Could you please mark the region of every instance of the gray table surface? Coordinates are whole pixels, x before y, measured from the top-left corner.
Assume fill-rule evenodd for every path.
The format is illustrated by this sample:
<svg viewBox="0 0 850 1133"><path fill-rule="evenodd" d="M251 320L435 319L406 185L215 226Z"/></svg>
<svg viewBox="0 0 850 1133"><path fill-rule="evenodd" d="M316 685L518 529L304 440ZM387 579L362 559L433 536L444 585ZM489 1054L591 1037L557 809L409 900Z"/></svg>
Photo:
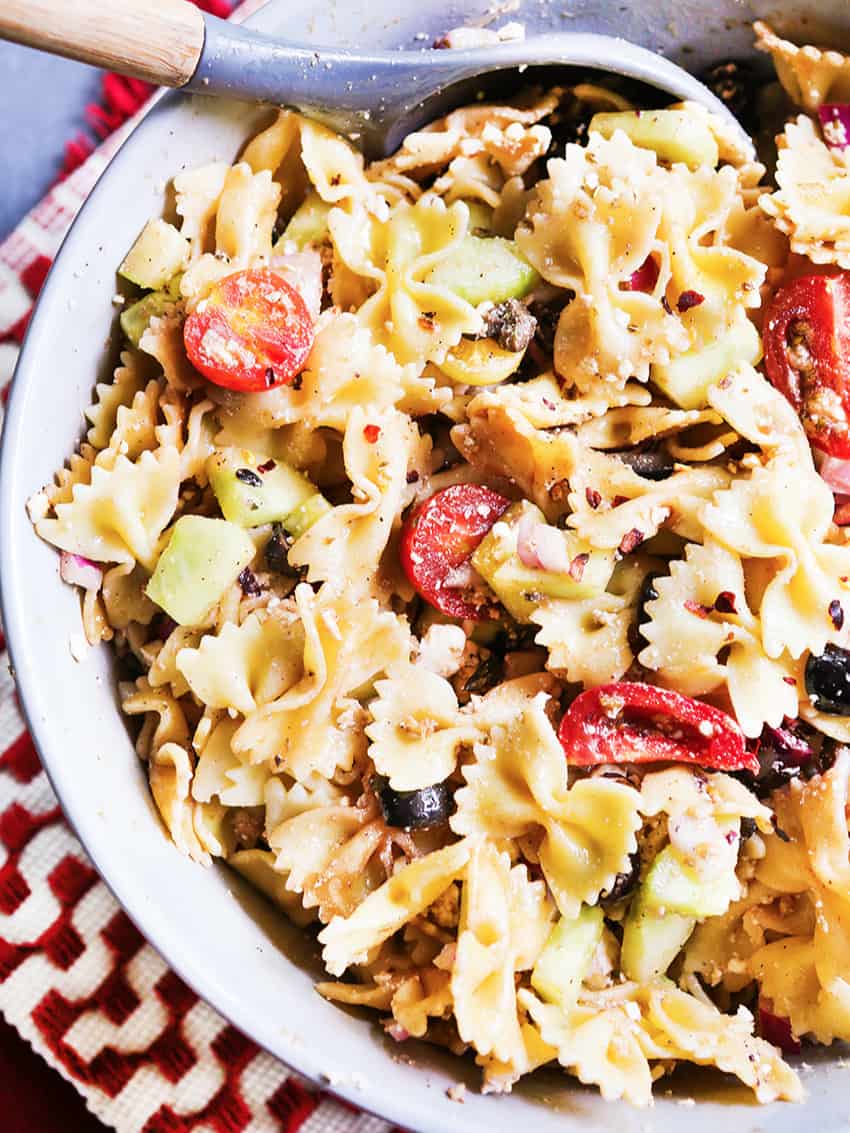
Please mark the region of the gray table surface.
<svg viewBox="0 0 850 1133"><path fill-rule="evenodd" d="M56 178L62 166L65 142L86 128L85 104L98 98L100 73L94 68L45 55L16 45L0 42L0 164L2 183L0 190L0 241L4 238L26 212L39 200Z"/></svg>

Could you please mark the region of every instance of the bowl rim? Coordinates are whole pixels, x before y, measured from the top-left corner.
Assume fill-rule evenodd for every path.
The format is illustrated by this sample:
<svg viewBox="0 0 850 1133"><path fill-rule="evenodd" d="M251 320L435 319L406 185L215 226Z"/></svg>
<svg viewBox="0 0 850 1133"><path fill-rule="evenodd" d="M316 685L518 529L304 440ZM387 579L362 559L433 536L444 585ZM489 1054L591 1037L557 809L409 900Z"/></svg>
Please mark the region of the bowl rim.
<svg viewBox="0 0 850 1133"><path fill-rule="evenodd" d="M422 1111L414 1102L408 1105L405 1096L380 1095L380 1109L370 1102L354 1078L330 1081L321 1063L321 1052L305 1044L292 1045L285 1057L263 1036L257 1034L256 1019L240 1011L239 1000L225 997L221 985L194 967L189 950L177 947L175 942L162 942L165 930L161 922L148 913L145 901L121 870L113 867L108 848L92 813L67 803L63 783L63 763L44 740L36 706L39 680L37 666L31 663L26 611L16 597L15 577L20 565L14 547L15 510L25 506L12 489L15 479L13 471L19 460L17 443L29 380L30 356L34 354L33 345L50 331L53 310L67 283L65 263L73 238L111 192L112 184L134 165L136 143L158 129L161 116L199 96L178 90L158 92L148 110L119 146L84 201L59 246L49 272L35 302L10 384L0 443L0 608L12 675L17 690L21 713L64 817L104 884L147 942L186 985L223 1018L256 1043L259 1048L327 1093L345 1100L358 1110L411 1130L421 1127Z"/></svg>

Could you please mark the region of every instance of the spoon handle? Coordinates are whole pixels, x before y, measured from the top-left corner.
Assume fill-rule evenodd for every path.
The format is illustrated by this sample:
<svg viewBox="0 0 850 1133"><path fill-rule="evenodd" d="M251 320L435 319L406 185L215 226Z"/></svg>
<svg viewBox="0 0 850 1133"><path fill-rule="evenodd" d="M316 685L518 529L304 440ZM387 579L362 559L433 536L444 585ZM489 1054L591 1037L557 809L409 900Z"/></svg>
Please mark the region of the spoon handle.
<svg viewBox="0 0 850 1133"><path fill-rule="evenodd" d="M183 86L194 73L204 45L204 20L200 11L185 0L23 0L1 0L0 5L0 37L169 87Z"/></svg>

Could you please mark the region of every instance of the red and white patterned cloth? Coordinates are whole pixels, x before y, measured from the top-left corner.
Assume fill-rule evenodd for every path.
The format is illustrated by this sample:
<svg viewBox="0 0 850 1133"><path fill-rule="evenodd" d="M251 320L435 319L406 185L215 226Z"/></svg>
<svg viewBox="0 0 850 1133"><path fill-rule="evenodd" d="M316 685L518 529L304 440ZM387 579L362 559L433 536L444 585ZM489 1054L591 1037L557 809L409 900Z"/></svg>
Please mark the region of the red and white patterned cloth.
<svg viewBox="0 0 850 1133"><path fill-rule="evenodd" d="M101 1122L127 1133L391 1133L387 1122L357 1112L310 1086L229 1024L185 986L135 928L99 878L62 815L19 714L4 645L0 640L0 1013L54 1069L72 1083ZM116 130L38 204L0 248L0 389L5 395L31 308L66 229L135 119L115 129L150 91L141 84L108 75L105 81L106 106L93 110L94 124L101 134ZM43 1130L43 1125L22 1119L9 1084L0 1081L0 1098L8 1096L10 1104L0 1106L0 1128ZM201 5L221 13L227 0L207 0ZM58 1113L56 1129L68 1133L69 1127Z"/></svg>

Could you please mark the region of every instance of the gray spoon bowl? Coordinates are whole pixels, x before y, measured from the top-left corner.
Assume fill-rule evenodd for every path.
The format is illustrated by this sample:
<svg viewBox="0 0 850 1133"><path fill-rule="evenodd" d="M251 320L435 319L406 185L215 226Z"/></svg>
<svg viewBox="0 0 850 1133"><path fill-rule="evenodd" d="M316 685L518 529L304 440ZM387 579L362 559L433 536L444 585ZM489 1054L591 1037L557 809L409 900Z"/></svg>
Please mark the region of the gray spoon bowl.
<svg viewBox="0 0 850 1133"><path fill-rule="evenodd" d="M634 79L676 99L692 99L731 123L750 153L754 152L750 138L725 106L692 74L652 51L616 37L589 33L559 33L464 50L435 50L359 53L337 49L289 44L207 15L205 40L199 63L184 89L293 107L354 140L368 157L380 157L395 152L405 135L457 104L451 89L497 72L518 71L545 66L567 66Z"/></svg>

